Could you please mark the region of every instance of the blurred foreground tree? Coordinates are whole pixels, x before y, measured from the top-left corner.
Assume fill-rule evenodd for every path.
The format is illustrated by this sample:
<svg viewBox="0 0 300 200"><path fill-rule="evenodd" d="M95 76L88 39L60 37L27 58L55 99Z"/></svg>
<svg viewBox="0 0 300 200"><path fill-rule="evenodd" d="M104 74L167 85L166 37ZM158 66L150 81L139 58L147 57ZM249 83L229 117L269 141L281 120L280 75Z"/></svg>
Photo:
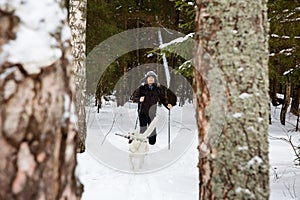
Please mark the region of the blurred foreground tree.
<svg viewBox="0 0 300 200"><path fill-rule="evenodd" d="M77 131L75 127L76 116L74 112L72 71L70 60L71 51L70 44L70 31L67 21L67 13L63 6L63 1L50 0L44 1L23 0L19 2L11 1L1 1L0 6L0 46L1 50L0 89L1 118L0 123L0 144L1 148L0 161L0 199L13 199L17 200L32 199L80 199L82 189L75 177Z"/></svg>
<svg viewBox="0 0 300 200"><path fill-rule="evenodd" d="M269 99L266 95L268 91L268 33L267 2L248 0L243 1L229 0L219 0L205 1L197 0L196 30L195 34L197 44L195 50L195 95L196 115L199 133L199 162L200 186L199 191L201 200L212 199L268 199L269 195L268 134L268 105Z"/></svg>

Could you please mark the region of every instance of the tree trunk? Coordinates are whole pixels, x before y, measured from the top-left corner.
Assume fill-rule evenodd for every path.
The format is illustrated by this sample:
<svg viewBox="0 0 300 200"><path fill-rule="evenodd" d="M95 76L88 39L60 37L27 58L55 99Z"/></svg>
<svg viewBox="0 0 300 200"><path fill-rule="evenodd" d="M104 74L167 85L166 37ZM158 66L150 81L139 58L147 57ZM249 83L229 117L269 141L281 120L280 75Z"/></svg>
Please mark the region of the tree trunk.
<svg viewBox="0 0 300 200"><path fill-rule="evenodd" d="M73 113L72 98L73 92L69 59L70 55L70 40L65 33L69 31L65 14L62 8L63 3L53 0L51 4L40 1L25 1L20 5L7 0L4 6L1 2L0 13L0 21L1 25L0 32L1 65L0 72L0 97L1 111L0 130L1 161L0 168L0 199L13 199L17 200L32 199L80 199L82 189L76 179L74 173L76 162L76 146L77 132L74 122L75 114ZM30 13L24 13L24 10L30 10ZM40 9L31 9L38 6Z"/></svg>
<svg viewBox="0 0 300 200"><path fill-rule="evenodd" d="M291 108L290 112L297 116L299 115L299 109L300 93L300 86L298 85L295 86L295 91L292 98Z"/></svg>
<svg viewBox="0 0 300 200"><path fill-rule="evenodd" d="M280 115L280 121L282 125L285 125L286 118L286 114L289 106L290 106L290 102L291 88L291 83L289 79L290 78L288 78L285 84L285 88L284 103L283 102L282 107Z"/></svg>
<svg viewBox="0 0 300 200"><path fill-rule="evenodd" d="M87 0L70 0L69 5L69 23L71 28L72 36L71 45L72 43L72 53L74 58L73 63L72 62L75 75L75 93L74 98L76 110L76 113L78 117L77 125L78 129L79 137L78 143L77 152L85 152L86 128L86 113L85 109L86 103L86 71L85 67L86 57L86 18Z"/></svg>
<svg viewBox="0 0 300 200"><path fill-rule="evenodd" d="M196 113L199 135L199 170L200 174L199 195L200 200L215 199L268 199L269 195L268 130L269 99L268 95L268 29L266 1L254 1L250 0L240 1L231 0L223 1L217 0L205 1L197 0L196 24L195 75L194 85Z"/></svg>
<svg viewBox="0 0 300 200"><path fill-rule="evenodd" d="M274 78L270 80L270 89L269 93L271 101L273 106L277 106L278 102L278 99L276 94L277 92L276 85L277 87L277 80L278 79Z"/></svg>
<svg viewBox="0 0 300 200"><path fill-rule="evenodd" d="M296 131L300 130L299 129L299 125L300 115L300 110L299 108L298 113L296 124ZM299 151L300 151L300 150L299 149Z"/></svg>

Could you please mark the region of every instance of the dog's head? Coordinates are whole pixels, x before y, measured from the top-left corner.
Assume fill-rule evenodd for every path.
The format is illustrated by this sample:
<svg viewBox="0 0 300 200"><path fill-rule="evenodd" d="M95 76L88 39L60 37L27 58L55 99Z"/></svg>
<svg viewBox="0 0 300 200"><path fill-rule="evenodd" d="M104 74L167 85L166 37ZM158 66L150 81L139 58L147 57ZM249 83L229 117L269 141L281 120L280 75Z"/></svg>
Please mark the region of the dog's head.
<svg viewBox="0 0 300 200"><path fill-rule="evenodd" d="M130 138L134 138L139 137L140 133L139 135L139 130L135 129L131 130L130 129L129 134Z"/></svg>

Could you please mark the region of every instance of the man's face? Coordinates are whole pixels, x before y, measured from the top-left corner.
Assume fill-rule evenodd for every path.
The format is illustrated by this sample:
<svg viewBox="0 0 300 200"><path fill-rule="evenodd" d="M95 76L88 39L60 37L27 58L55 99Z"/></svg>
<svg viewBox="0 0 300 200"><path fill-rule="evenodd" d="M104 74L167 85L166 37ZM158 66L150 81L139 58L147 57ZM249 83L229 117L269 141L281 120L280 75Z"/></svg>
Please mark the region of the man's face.
<svg viewBox="0 0 300 200"><path fill-rule="evenodd" d="M154 77L150 76L147 78L147 83L149 84L153 84L155 81Z"/></svg>

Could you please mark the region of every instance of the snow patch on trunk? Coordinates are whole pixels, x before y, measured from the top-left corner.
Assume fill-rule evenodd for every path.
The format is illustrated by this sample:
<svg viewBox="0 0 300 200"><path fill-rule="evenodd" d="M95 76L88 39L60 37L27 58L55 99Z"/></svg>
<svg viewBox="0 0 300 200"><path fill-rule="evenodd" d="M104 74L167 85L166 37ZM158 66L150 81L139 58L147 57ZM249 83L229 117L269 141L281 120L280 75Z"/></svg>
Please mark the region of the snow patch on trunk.
<svg viewBox="0 0 300 200"><path fill-rule="evenodd" d="M13 1L5 1L5 4L9 10L15 11L15 15L19 17L20 21L15 30L16 32L16 40L11 40L3 46L3 51L0 55L1 63L5 62L18 63L22 64L25 70L30 74L35 74L40 72L41 68L46 67L52 64L62 56L62 52L59 47L60 45L55 37L60 36L60 33L64 26L62 22L67 20L67 12L53 0L45 0L41 1L31 0L15 0ZM67 39L68 34L64 34L64 39Z"/></svg>
<svg viewBox="0 0 300 200"><path fill-rule="evenodd" d="M249 167L256 164L259 165L264 162L263 161L259 156L258 156L256 156L252 158L248 163L248 167Z"/></svg>
<svg viewBox="0 0 300 200"><path fill-rule="evenodd" d="M252 95L247 93L242 93L239 97L242 99L244 99L252 97Z"/></svg>
<svg viewBox="0 0 300 200"><path fill-rule="evenodd" d="M235 118L239 118L243 116L243 113L234 113L232 116Z"/></svg>

